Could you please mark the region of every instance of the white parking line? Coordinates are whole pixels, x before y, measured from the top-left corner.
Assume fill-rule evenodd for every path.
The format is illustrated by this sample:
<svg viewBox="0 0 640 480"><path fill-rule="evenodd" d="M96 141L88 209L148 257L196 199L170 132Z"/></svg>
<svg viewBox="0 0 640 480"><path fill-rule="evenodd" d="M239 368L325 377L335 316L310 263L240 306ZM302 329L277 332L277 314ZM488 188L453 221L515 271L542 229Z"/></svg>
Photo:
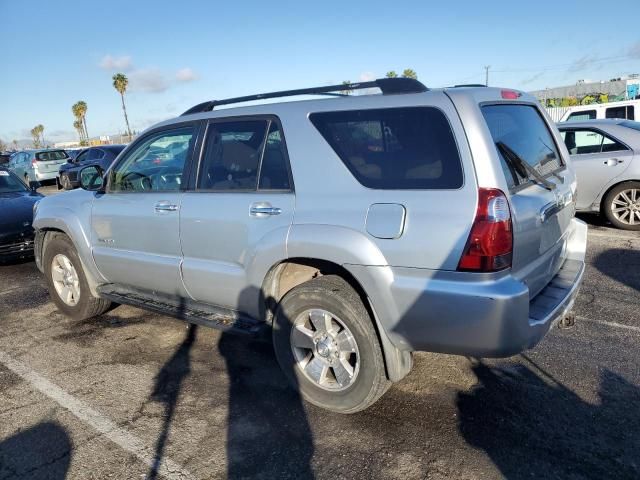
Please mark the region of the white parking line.
<svg viewBox="0 0 640 480"><path fill-rule="evenodd" d="M640 327L636 326L626 325L614 322L606 321L595 320L579 316L577 318L578 321L585 321L605 325L610 327L634 331L640 333Z"/></svg>
<svg viewBox="0 0 640 480"><path fill-rule="evenodd" d="M117 425L111 420L31 369L28 365L14 359L0 350L0 363L29 383L40 392L56 402L75 416L101 433L110 440L128 452L134 455L145 464L150 467L156 464L156 460L153 449L143 443L143 441ZM196 478L181 466L168 458L162 458L157 469L159 475L169 480L179 480Z"/></svg>

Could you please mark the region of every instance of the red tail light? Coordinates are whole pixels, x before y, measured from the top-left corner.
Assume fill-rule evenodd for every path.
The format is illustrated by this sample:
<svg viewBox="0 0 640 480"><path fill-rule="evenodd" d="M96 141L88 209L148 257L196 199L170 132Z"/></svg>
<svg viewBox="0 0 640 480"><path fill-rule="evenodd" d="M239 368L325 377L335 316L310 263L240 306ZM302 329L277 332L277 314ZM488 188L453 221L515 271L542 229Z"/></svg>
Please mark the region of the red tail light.
<svg viewBox="0 0 640 480"><path fill-rule="evenodd" d="M513 240L511 215L507 198L501 190L480 188L479 193L479 200L475 219L465 249L458 266L458 270L464 271L491 272L501 270L511 266L512 258Z"/></svg>
<svg viewBox="0 0 640 480"><path fill-rule="evenodd" d="M502 90L501 92L501 96L504 100L505 99L515 100L521 97L522 93L517 91L511 90Z"/></svg>
<svg viewBox="0 0 640 480"><path fill-rule="evenodd" d="M34 159L32 159L31 164L35 166L36 164L37 166L37 161L34 157Z"/></svg>

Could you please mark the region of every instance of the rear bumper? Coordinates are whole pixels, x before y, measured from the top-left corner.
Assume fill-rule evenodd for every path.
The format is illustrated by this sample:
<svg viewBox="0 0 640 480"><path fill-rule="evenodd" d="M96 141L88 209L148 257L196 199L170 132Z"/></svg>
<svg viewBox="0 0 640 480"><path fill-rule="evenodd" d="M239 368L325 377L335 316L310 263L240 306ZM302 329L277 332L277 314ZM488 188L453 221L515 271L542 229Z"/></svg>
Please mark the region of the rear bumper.
<svg viewBox="0 0 640 480"><path fill-rule="evenodd" d="M55 180L58 174L59 173L55 171L53 172L35 172L35 179L38 181L42 181Z"/></svg>
<svg viewBox="0 0 640 480"><path fill-rule="evenodd" d="M391 341L400 349L428 351L482 357L505 357L521 352L536 345L559 319L572 308L584 275L587 227L582 221L572 219L572 233L568 236L566 257L559 271L539 294L531 298L527 285L507 272L500 277L489 276L479 279L477 274L431 271L426 275L422 269L391 269L388 301L370 295L373 306Z"/></svg>

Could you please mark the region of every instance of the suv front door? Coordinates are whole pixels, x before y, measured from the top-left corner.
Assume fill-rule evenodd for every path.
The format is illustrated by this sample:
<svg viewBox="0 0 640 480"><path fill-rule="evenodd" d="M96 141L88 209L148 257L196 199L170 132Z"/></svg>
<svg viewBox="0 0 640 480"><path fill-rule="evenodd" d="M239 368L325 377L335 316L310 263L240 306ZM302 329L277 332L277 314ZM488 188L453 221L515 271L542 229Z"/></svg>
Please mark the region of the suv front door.
<svg viewBox="0 0 640 480"><path fill-rule="evenodd" d="M182 181L197 138L198 124L189 123L152 132L139 139L135 144L109 173L105 193L96 195L92 210L92 249L96 264L101 273L109 282L172 295L185 296L178 272L181 258L179 234L179 212L183 196Z"/></svg>
<svg viewBox="0 0 640 480"><path fill-rule="evenodd" d="M256 117L248 119L214 120L208 124L203 151L193 189L184 194L180 218L180 227L183 256L182 270L184 285L191 296L196 300L240 311L255 317L259 315L260 287L264 275L273 262L286 258L286 237L293 218L295 199L283 134L276 117Z"/></svg>
<svg viewBox="0 0 640 480"><path fill-rule="evenodd" d="M630 163L634 152L620 142L598 130L575 128L561 129L561 135L569 151L578 182L578 187L576 205L577 210L589 210L602 190L616 177L623 173Z"/></svg>

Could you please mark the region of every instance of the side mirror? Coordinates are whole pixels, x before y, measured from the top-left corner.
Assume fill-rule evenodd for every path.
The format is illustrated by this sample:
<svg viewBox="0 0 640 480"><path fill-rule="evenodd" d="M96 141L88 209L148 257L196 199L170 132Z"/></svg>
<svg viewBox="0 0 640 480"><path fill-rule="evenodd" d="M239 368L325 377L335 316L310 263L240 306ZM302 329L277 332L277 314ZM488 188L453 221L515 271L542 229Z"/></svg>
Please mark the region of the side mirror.
<svg viewBox="0 0 640 480"><path fill-rule="evenodd" d="M29 187L32 191L36 191L37 189L41 187L41 186L40 182L31 180L33 181L29 181Z"/></svg>
<svg viewBox="0 0 640 480"><path fill-rule="evenodd" d="M101 191L103 187L104 183L104 170L98 165L91 165L81 169L78 174L80 186L82 189L90 191Z"/></svg>

